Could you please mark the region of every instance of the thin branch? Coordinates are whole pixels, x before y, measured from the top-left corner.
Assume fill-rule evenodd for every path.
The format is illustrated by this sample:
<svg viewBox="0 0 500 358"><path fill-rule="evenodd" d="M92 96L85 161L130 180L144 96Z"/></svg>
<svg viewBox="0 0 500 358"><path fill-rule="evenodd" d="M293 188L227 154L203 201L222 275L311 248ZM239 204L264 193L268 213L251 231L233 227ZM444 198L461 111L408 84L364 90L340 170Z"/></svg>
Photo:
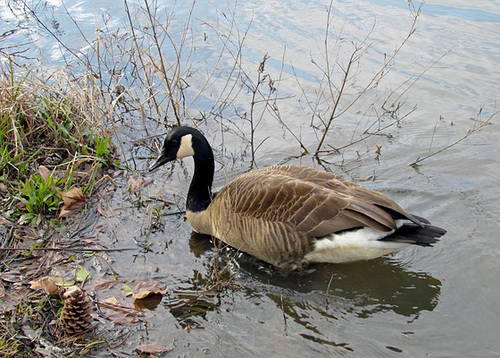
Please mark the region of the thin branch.
<svg viewBox="0 0 500 358"><path fill-rule="evenodd" d="M474 119L479 123L479 126L472 129L468 130L466 134L457 140L450 144L438 150L427 155L422 157L418 157L415 161L408 165L414 167L418 166L418 164L427 159L443 152L453 147L461 142L467 138L471 135L481 130L488 125L492 124L491 121L492 118L500 113L500 111L494 111L486 120L482 121Z"/></svg>
<svg viewBox="0 0 500 358"><path fill-rule="evenodd" d="M138 43L138 38L135 32L135 28L131 16L130 11L127 0L124 0L125 8L128 19L130 25L130 29L132 34L133 41L132 41L136 48L138 58L141 64L142 69L147 69L143 59L141 50ZM144 71L144 75L147 83L147 88L149 92L149 96L153 101L158 117L160 117L160 113L159 106L153 91L154 85L151 81L151 77L147 75L147 71Z"/></svg>
<svg viewBox="0 0 500 358"><path fill-rule="evenodd" d="M336 111L343 95L345 86L347 82L350 71L351 66L355 61L355 57L357 53L357 48L351 55L346 70L345 70L341 85L335 100L334 106L331 113L327 124L326 125L321 139L314 154L317 157L325 139L329 129L335 117Z"/></svg>
<svg viewBox="0 0 500 358"><path fill-rule="evenodd" d="M172 106L177 123L177 125L181 126L181 120L177 109L178 103L174 99L174 95L170 81L167 75L167 72L165 68L164 61L156 30L156 25L152 14L147 0L144 0L147 12L153 33L153 38L160 60L161 72L164 78L167 88L168 92L168 96Z"/></svg>

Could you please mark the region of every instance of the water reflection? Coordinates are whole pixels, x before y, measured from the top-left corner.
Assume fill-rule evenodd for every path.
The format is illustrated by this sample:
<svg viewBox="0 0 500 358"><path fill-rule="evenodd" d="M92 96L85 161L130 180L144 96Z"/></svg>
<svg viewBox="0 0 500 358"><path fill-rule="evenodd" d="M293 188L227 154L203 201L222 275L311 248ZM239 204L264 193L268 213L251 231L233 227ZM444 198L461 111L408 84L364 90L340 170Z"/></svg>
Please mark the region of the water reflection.
<svg viewBox="0 0 500 358"><path fill-rule="evenodd" d="M399 315L408 317L409 321L415 320L422 311L432 311L438 303L441 286L441 281L424 272L414 272L390 258L382 258L369 261L338 265L318 264L301 271L284 274L273 267L244 254L238 253L232 249L214 248L214 243L210 237L192 232L189 246L196 256L206 255L211 267L219 267L218 272L224 272L226 282L241 286L247 296L264 295L277 305L288 317L312 329L307 322L300 321L309 314L304 313L311 310L322 316L337 319L346 314L353 314L359 318L366 318L381 312L391 311ZM199 277L192 280L199 282ZM206 280L213 281L213 277Z"/></svg>
<svg viewBox="0 0 500 358"><path fill-rule="evenodd" d="M203 328L203 321L206 317L207 313L213 311L217 310L221 303L220 297L216 292L204 291L199 291L187 289L177 289L169 294L169 298L166 300L165 304L170 312L177 320L183 328Z"/></svg>

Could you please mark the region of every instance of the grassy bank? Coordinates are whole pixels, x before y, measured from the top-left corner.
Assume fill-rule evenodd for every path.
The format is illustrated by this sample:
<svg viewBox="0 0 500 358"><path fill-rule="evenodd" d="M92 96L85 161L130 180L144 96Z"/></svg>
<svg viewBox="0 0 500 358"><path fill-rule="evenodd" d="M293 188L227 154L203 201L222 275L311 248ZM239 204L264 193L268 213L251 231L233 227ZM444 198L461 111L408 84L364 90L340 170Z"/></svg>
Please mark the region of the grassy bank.
<svg viewBox="0 0 500 358"><path fill-rule="evenodd" d="M113 165L113 149L109 134L101 129L99 123L89 120L81 103L72 95L28 73L15 73L12 67L0 75L0 160L1 208L3 213L7 215L9 220L17 220L20 224L55 220L60 215L64 193L75 187L81 188L84 194L90 194L102 174L102 168Z"/></svg>
<svg viewBox="0 0 500 358"><path fill-rule="evenodd" d="M114 151L110 135L97 120L88 113L88 104L81 101L82 97L72 93L71 87L57 79L37 76L32 72L11 64L0 72L0 206L1 216L0 259L1 271L0 300L2 308L0 315L0 355L5 357L44 356L34 351L33 341L25 335L31 328L39 336L43 333L54 339L61 333L54 324L48 324L56 318L62 306L62 300L58 297L50 297L40 292L29 289L28 283L67 263L76 260L70 253L62 254L64 250L50 251L57 247L63 247L59 233L71 225L73 215L84 208L86 199L91 198L99 183L106 179L107 171L118 164L114 157ZM81 348L69 351L80 352Z"/></svg>

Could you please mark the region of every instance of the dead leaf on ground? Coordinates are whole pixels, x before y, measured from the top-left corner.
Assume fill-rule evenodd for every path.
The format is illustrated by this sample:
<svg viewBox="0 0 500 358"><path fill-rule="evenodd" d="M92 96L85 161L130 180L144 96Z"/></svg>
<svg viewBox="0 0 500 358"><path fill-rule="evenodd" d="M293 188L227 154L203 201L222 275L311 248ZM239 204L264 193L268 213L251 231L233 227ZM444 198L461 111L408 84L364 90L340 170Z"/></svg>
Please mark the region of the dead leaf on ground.
<svg viewBox="0 0 500 358"><path fill-rule="evenodd" d="M167 291L167 286L165 285L160 286L160 282L153 280L149 279L149 280L136 281L135 283L134 290L133 288L134 293L133 298L140 298L135 296L137 294L138 296L140 292L147 291L158 294L165 294Z"/></svg>
<svg viewBox="0 0 500 358"><path fill-rule="evenodd" d="M160 304L163 297L163 296L164 295L151 292L147 292L149 293L143 297L139 299L139 298L135 299L134 304L135 308L143 310L143 309L154 310L155 310L158 305Z"/></svg>
<svg viewBox="0 0 500 358"><path fill-rule="evenodd" d="M102 206L102 202L99 202L97 206L97 210L103 217L107 217L108 216L105 212Z"/></svg>
<svg viewBox="0 0 500 358"><path fill-rule="evenodd" d="M88 290L99 291L106 291L117 286L117 285L121 283L121 281L114 279L96 279L92 285L88 287Z"/></svg>
<svg viewBox="0 0 500 358"><path fill-rule="evenodd" d="M131 306L131 305L124 297L119 300L115 297L107 297L101 305L101 311L105 314L106 318L111 320L117 324L133 324L138 323L140 317L144 317L144 313Z"/></svg>
<svg viewBox="0 0 500 358"><path fill-rule="evenodd" d="M147 296L151 294L155 294L155 292L147 290L143 291L142 291L135 293L132 294L132 298L137 299L143 299L147 297Z"/></svg>
<svg viewBox="0 0 500 358"><path fill-rule="evenodd" d="M28 290L25 286L21 286L16 289L12 290L5 291L4 287L0 295L1 301L1 306L2 312L5 312L17 309L20 303L25 299L28 294Z"/></svg>
<svg viewBox="0 0 500 358"><path fill-rule="evenodd" d="M166 287L163 289L158 289L153 291L151 290L145 290L133 293L132 296L132 298L137 299L143 299L149 296L150 295L158 295L162 296L167 292L167 288Z"/></svg>
<svg viewBox="0 0 500 358"><path fill-rule="evenodd" d="M39 173L43 179L47 182L47 180L50 176L51 175L51 171L46 167L42 165L40 165L38 169Z"/></svg>
<svg viewBox="0 0 500 358"><path fill-rule="evenodd" d="M152 181L147 181L143 178L136 179L133 177L129 177L128 181L127 181L130 186L131 189L133 190L137 190L150 184L151 182Z"/></svg>
<svg viewBox="0 0 500 358"><path fill-rule="evenodd" d="M119 305L119 303L116 297L109 297L107 298L106 298L104 302L111 305Z"/></svg>
<svg viewBox="0 0 500 358"><path fill-rule="evenodd" d="M166 285L160 286L159 281L149 280L142 281L136 282L135 286L133 290L132 296L135 300L134 304L136 308L141 309L145 308L150 310L154 310L160 303L164 294L166 293L168 289Z"/></svg>
<svg viewBox="0 0 500 358"><path fill-rule="evenodd" d="M74 285L66 288L65 288L64 292L62 296L64 299L68 299L71 296L77 291L81 291L83 290L79 287Z"/></svg>
<svg viewBox="0 0 500 358"><path fill-rule="evenodd" d="M61 292L62 290L60 286L59 288L54 281L52 277L47 276L36 280L31 281L29 282L31 290L43 289L48 295L53 296L58 296Z"/></svg>
<svg viewBox="0 0 500 358"><path fill-rule="evenodd" d="M64 203L59 216L60 218L74 213L77 210L85 203L85 198L81 189L76 187L75 187L61 194Z"/></svg>
<svg viewBox="0 0 500 358"><path fill-rule="evenodd" d="M143 354L159 354L172 351L175 347L176 346L171 345L167 345L163 343L159 342L150 342L152 343L143 344L134 349Z"/></svg>
<svg viewBox="0 0 500 358"><path fill-rule="evenodd" d="M158 281L150 280L143 281L137 281L132 291L132 297L135 299L143 299L150 295L164 295L168 289L166 285L160 287L160 283Z"/></svg>

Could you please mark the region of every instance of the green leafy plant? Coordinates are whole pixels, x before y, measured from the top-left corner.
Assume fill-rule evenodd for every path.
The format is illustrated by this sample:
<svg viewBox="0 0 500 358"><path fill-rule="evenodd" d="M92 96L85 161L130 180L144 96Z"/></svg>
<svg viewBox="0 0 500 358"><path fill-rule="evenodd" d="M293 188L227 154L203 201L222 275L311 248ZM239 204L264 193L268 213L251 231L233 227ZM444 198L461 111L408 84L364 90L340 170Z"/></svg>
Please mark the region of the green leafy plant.
<svg viewBox="0 0 500 358"><path fill-rule="evenodd" d="M103 159L107 157L111 154L112 150L111 142L110 140L110 136L108 135L103 137L95 136L94 135L94 140L95 154L97 157Z"/></svg>
<svg viewBox="0 0 500 358"><path fill-rule="evenodd" d="M39 104L38 102L39 107L37 115L42 121L46 121L49 127L48 132L58 142L62 140L72 143L78 141L74 136L75 129L71 119L70 121L71 111L70 106L63 100L58 100L51 95L43 96Z"/></svg>
<svg viewBox="0 0 500 358"><path fill-rule="evenodd" d="M36 220L38 222L40 221L42 216L45 215L54 214L58 209L62 202L61 193L57 186L64 185L65 179L56 179L52 174L48 174L47 168L39 170L40 174L33 174L24 182L23 186L20 190L20 199L22 203L24 203L27 213L23 214L20 219L20 223L30 223Z"/></svg>
<svg viewBox="0 0 500 358"><path fill-rule="evenodd" d="M155 207L152 209L151 216L152 214L151 229L154 231L163 231L164 229L164 223L162 219L163 217L167 215L163 210L166 206L164 205L160 207Z"/></svg>
<svg viewBox="0 0 500 358"><path fill-rule="evenodd" d="M7 145L1 145L0 148L0 172L3 172L4 168L5 168L10 165L13 161L9 149Z"/></svg>

